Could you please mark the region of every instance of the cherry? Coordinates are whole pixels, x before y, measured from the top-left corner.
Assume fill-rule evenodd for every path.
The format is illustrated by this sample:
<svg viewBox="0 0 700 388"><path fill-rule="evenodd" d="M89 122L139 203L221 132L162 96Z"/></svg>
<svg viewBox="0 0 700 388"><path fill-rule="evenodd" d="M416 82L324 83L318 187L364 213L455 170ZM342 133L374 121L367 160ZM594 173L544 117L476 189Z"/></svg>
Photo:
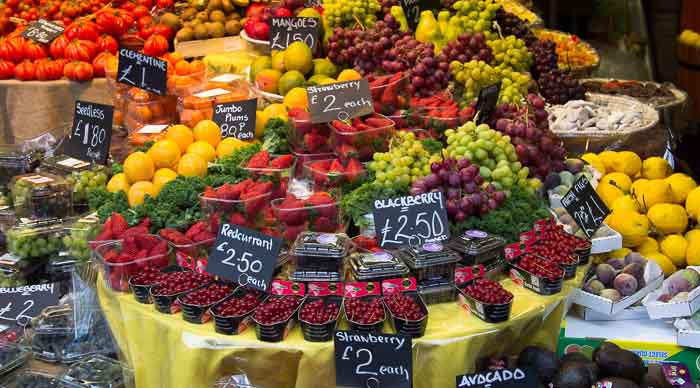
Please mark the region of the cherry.
<svg viewBox="0 0 700 388"><path fill-rule="evenodd" d="M385 318L385 313L379 298L353 298L349 299L345 299L344 305L346 314L349 320L360 324L367 325L374 324L383 321Z"/></svg>
<svg viewBox="0 0 700 388"><path fill-rule="evenodd" d="M335 320L338 315L340 307L339 304L331 302L326 303L323 299L319 299L305 303L300 312L300 319L309 323L316 324L323 324Z"/></svg>
<svg viewBox="0 0 700 388"><path fill-rule="evenodd" d="M300 298L296 296L273 296L269 298L261 305L257 308L254 315L254 319L261 324L268 325L285 321L289 319L300 304Z"/></svg>
<svg viewBox="0 0 700 388"><path fill-rule="evenodd" d="M222 284L212 284L204 288L192 292L186 295L182 300L183 303L191 305L202 306L210 305L228 296L233 290L230 286Z"/></svg>
<svg viewBox="0 0 700 388"><path fill-rule="evenodd" d="M197 288L210 280L209 275L192 272L175 272L171 273L165 274L162 282L152 289L152 295L173 295L185 292Z"/></svg>
<svg viewBox="0 0 700 388"><path fill-rule="evenodd" d="M251 290L241 297L234 297L227 300L222 303L216 308L215 313L220 316L225 317L236 317L244 315L254 310L259 305L261 292L253 290Z"/></svg>
<svg viewBox="0 0 700 388"><path fill-rule="evenodd" d="M487 304L503 304L510 303L513 298L513 294L502 287L500 283L487 279L477 279L474 283L469 285L463 290L466 294L477 300Z"/></svg>
<svg viewBox="0 0 700 388"><path fill-rule="evenodd" d="M383 297L389 309L396 317L408 320L421 320L425 315L419 303L412 297L400 292Z"/></svg>
<svg viewBox="0 0 700 388"><path fill-rule="evenodd" d="M165 274L161 273L157 268L151 267L146 267L142 269L140 274L136 275L131 278L131 283L135 285L144 286L149 286L161 282L165 278Z"/></svg>

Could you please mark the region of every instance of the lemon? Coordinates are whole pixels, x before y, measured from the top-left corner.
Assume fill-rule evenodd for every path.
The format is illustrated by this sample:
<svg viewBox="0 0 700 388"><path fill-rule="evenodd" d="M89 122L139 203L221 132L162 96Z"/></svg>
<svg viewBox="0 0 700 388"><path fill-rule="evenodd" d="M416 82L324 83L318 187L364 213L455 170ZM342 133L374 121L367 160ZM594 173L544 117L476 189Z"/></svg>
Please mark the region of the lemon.
<svg viewBox="0 0 700 388"><path fill-rule="evenodd" d="M211 145L212 147L216 147L221 140L221 131L218 125L214 121L210 120L203 120L198 122L193 129L194 139L197 141L204 141Z"/></svg>
<svg viewBox="0 0 700 388"><path fill-rule="evenodd" d="M648 235L649 231L649 219L644 215L632 211L624 210L623 211L615 212L611 214L607 217L605 222L613 229L623 236L623 247L635 247L643 243Z"/></svg>
<svg viewBox="0 0 700 388"><path fill-rule="evenodd" d="M688 216L686 210L681 205L661 203L663 204L657 204L650 208L647 214L648 219L656 228L656 229L665 234L684 233L688 224Z"/></svg>
<svg viewBox="0 0 700 388"><path fill-rule="evenodd" d="M183 155L179 162L177 171L179 175L190 177L193 176L199 176L201 177L206 176L207 170L207 162L200 156L196 154L192 153L188 153Z"/></svg>
<svg viewBox="0 0 700 388"><path fill-rule="evenodd" d="M177 173L169 168L161 168L155 172L152 182L156 187L158 194L163 186L167 183L177 178Z"/></svg>
<svg viewBox="0 0 700 388"><path fill-rule="evenodd" d="M211 162L216 159L217 154L215 148L208 143L204 141L196 141L188 147L187 152L189 154L196 154L200 157L207 162Z"/></svg>
<svg viewBox="0 0 700 388"><path fill-rule="evenodd" d="M152 182L148 181L139 181L132 184L129 190L127 195L128 201L130 207L134 207L143 203L146 195L153 197L157 196L157 190L155 186Z"/></svg>
<svg viewBox="0 0 700 388"><path fill-rule="evenodd" d="M637 212L639 212L638 202L629 195L623 195L625 196L619 197L615 200L610 208L611 212L626 210Z"/></svg>
<svg viewBox="0 0 700 388"><path fill-rule="evenodd" d="M230 155L235 151L249 144L242 140L235 138L226 138L221 141L217 147L216 152L218 157L222 157Z"/></svg>
<svg viewBox="0 0 700 388"><path fill-rule="evenodd" d="M123 169L125 175L129 183L132 184L139 181L150 181L153 176L155 168L153 161L147 154L139 151L140 152L135 152L129 155L124 162Z"/></svg>
<svg viewBox="0 0 700 388"><path fill-rule="evenodd" d="M618 154L616 151L604 151L599 154L598 155L599 158L603 163L605 167L606 172L613 172L614 170L613 166Z"/></svg>
<svg viewBox="0 0 700 388"><path fill-rule="evenodd" d="M177 143L180 149L181 153L184 153L189 145L194 142L194 137L191 129L184 125L176 125L169 127L166 133L165 138L173 141Z"/></svg>
<svg viewBox="0 0 700 388"><path fill-rule="evenodd" d="M677 267L675 265L672 260L662 253L658 252L652 252L645 255L646 258L652 260L657 263L664 273L665 276L667 277L671 275L677 271Z"/></svg>
<svg viewBox="0 0 700 388"><path fill-rule="evenodd" d="M639 194L635 191L636 198L642 209L648 210L656 204L668 203L672 202L672 193L670 185L664 179L654 179L645 184Z"/></svg>
<svg viewBox="0 0 700 388"><path fill-rule="evenodd" d="M263 139L264 129L265 127L269 118L267 116L263 111L258 110L257 112L256 110L256 119L255 138L259 140Z"/></svg>
<svg viewBox="0 0 700 388"><path fill-rule="evenodd" d="M614 171L623 173L631 177L635 176L641 170L642 166L642 162L640 158L636 153L629 151L620 151L617 155L613 162L613 169Z"/></svg>
<svg viewBox="0 0 700 388"><path fill-rule="evenodd" d="M127 193L130 187L127 177L124 173L118 173L111 178L107 184L106 188L108 192L113 193L120 192L118 191L123 191Z"/></svg>
<svg viewBox="0 0 700 388"><path fill-rule="evenodd" d="M632 250L628 248L620 248L609 253L608 256L610 258L623 258L633 251Z"/></svg>
<svg viewBox="0 0 700 388"><path fill-rule="evenodd" d="M638 179L634 181L630 187L630 194L637 196L637 195L641 195L642 192L646 186L649 182L649 180L645 179L641 178L643 179Z"/></svg>
<svg viewBox="0 0 700 388"><path fill-rule="evenodd" d="M599 156L593 153L587 153L583 155L580 158L590 164L593 168L603 175L607 174L606 173L606 170L605 165L602 160Z"/></svg>
<svg viewBox="0 0 700 388"><path fill-rule="evenodd" d="M661 252L668 257L669 257L676 267L686 267L686 251L689 243L679 234L673 234L668 236L667 236L661 241L660 248Z"/></svg>
<svg viewBox="0 0 700 388"><path fill-rule="evenodd" d="M666 178L666 182L670 185L672 193L673 202L678 204L682 204L685 202L686 198L691 191L697 187L696 182L692 178L685 174L681 173L676 173Z"/></svg>
<svg viewBox="0 0 700 388"><path fill-rule="evenodd" d="M320 13L315 9L313 8L305 8L296 14L297 17L306 17L319 18L320 20L321 16Z"/></svg>
<svg viewBox="0 0 700 388"><path fill-rule="evenodd" d="M700 215L700 188L696 188L688 193L685 203L685 207L690 216L697 221Z"/></svg>
<svg viewBox="0 0 700 388"><path fill-rule="evenodd" d="M642 176L647 179L663 179L667 177L672 171L672 169L668 162L664 158L658 157L652 157L645 159L642 165Z"/></svg>
<svg viewBox="0 0 700 388"><path fill-rule="evenodd" d="M303 42L295 41L288 46L284 51L284 66L287 71L296 70L304 74L309 73L313 67L313 57L311 48Z"/></svg>
<svg viewBox="0 0 700 388"><path fill-rule="evenodd" d="M685 259L687 265L692 266L700 266L700 239L696 238L692 240L688 240L688 245L686 251L686 255Z"/></svg>
<svg viewBox="0 0 700 388"><path fill-rule="evenodd" d="M636 249L639 253L643 255L650 252L658 252L659 250L659 246L658 242L654 239L650 237L647 237L642 244L639 245Z"/></svg>
<svg viewBox="0 0 700 388"><path fill-rule="evenodd" d="M287 92L284 98L283 104L289 109L294 109L294 108L306 110L308 109L308 101L306 89L301 87L296 87Z"/></svg>
<svg viewBox="0 0 700 388"><path fill-rule="evenodd" d="M608 183L603 182L596 187L596 192L604 202L607 207L611 208L616 200L624 196L623 191L619 189L619 188Z"/></svg>
<svg viewBox="0 0 700 388"><path fill-rule="evenodd" d="M288 119L287 110L284 104L274 103L276 104L271 104L264 109L263 112L266 116L268 120L272 118L280 118L285 121L289 120Z"/></svg>
<svg viewBox="0 0 700 388"><path fill-rule="evenodd" d="M323 75L314 75L309 78L306 83L308 86L323 85L329 83L337 82L336 80L327 76Z"/></svg>
<svg viewBox="0 0 700 388"><path fill-rule="evenodd" d="M601 182L609 183L621 189L624 193L628 193L630 189L632 182L630 177L623 173L619 172L612 172L602 177Z"/></svg>
<svg viewBox="0 0 700 388"><path fill-rule="evenodd" d="M362 79L362 77L360 73L355 70L351 69L346 69L342 71L341 71L338 76L336 81L341 82L353 80L357 80Z"/></svg>
<svg viewBox="0 0 700 388"><path fill-rule="evenodd" d="M179 145L175 141L167 139L162 139L153 144L153 146L148 150L147 154L152 159L156 169L165 168L169 168L175 166L179 160L181 153Z"/></svg>
<svg viewBox="0 0 700 388"><path fill-rule="evenodd" d="M696 240L700 241L700 229L692 229L687 232L686 232L684 236L686 240L690 242Z"/></svg>

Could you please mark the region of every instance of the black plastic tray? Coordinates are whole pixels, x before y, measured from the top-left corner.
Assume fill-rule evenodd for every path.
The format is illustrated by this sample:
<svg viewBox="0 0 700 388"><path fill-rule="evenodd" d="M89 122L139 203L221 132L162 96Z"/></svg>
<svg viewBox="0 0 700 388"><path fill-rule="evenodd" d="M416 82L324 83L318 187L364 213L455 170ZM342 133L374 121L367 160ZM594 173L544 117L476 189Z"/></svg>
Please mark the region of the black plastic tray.
<svg viewBox="0 0 700 388"><path fill-rule="evenodd" d="M382 332L383 325L386 320L386 309L382 304L384 311L384 318L376 323L370 324L362 324L351 320L347 315L344 304L343 303L343 308L346 321L348 322L351 330L356 331L368 333L369 332ZM380 296L363 296L362 298L372 299L373 298L380 298ZM346 298L344 302L348 300Z"/></svg>
<svg viewBox="0 0 700 388"><path fill-rule="evenodd" d="M288 325L292 325L300 307L303 303L303 300L286 320L268 325L260 324L253 315L253 322L255 322L256 334L258 340L266 342L281 342L286 336ZM280 298L286 296L270 295L265 300L269 298Z"/></svg>
<svg viewBox="0 0 700 388"><path fill-rule="evenodd" d="M182 300L186 295L197 290L194 290L178 297L178 302L181 307L183 320L190 323L197 324L202 324L208 322L211 318L210 308L225 299L232 295L235 290L232 290L230 294L212 303L205 305L195 305L184 303ZM211 282L208 286L212 286Z"/></svg>
<svg viewBox="0 0 700 388"><path fill-rule="evenodd" d="M331 302L338 304L339 306L338 314L335 319L322 324L315 324L304 321L299 316L299 320L304 338L306 341L313 342L324 342L329 341L333 338L343 306L343 297L335 295L320 297L307 297L299 309L300 314L305 304L319 299L323 299L324 303Z"/></svg>
<svg viewBox="0 0 700 388"><path fill-rule="evenodd" d="M470 312L482 320L489 323L497 323L506 321L509 319L512 307L514 296L509 303L503 304L490 304L484 303L472 297L464 291L464 287L457 289L459 294L460 301L469 307ZM472 282L468 282L464 286L468 285Z"/></svg>
<svg viewBox="0 0 700 388"><path fill-rule="evenodd" d="M236 335L242 333L252 322L252 315L255 311L255 308L245 314L238 316L221 316L215 313L216 308L221 304L230 299L243 297L247 293L252 291L243 287L238 287L233 293L233 294L215 304L210 308L211 314L214 319L215 331L218 333L228 335ZM260 293L258 297L258 301L261 302L266 298L266 294Z"/></svg>
<svg viewBox="0 0 700 388"><path fill-rule="evenodd" d="M394 314L386 303L384 304L385 310L389 312L390 318L390 322L397 333L409 336L413 338L422 337L425 333L428 321L428 310L425 302L417 291L409 291L403 293L413 298L420 306L424 314L423 318L419 320L409 320L397 317Z"/></svg>
<svg viewBox="0 0 700 388"><path fill-rule="evenodd" d="M518 264L520 259L519 258L513 261L507 263L510 268L510 277L512 278L517 277L518 280L514 279L518 284L520 279L522 280L522 285L527 288L541 295L551 295L561 292L564 280L563 276L559 279L553 281L547 278L535 275L519 267Z"/></svg>

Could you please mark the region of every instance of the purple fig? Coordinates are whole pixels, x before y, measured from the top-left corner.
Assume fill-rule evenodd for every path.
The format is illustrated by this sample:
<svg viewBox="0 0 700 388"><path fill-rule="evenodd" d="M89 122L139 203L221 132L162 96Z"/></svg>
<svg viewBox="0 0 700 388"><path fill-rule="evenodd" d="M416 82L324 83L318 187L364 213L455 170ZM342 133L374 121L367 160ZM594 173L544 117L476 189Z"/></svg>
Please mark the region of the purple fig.
<svg viewBox="0 0 700 388"><path fill-rule="evenodd" d="M615 277L614 283L614 287L620 294L624 296L628 296L634 294L638 289L638 283L636 278L632 275L625 273L621 273Z"/></svg>
<svg viewBox="0 0 700 388"><path fill-rule="evenodd" d="M625 260L622 258L612 258L606 261L606 263L610 265L616 270L620 270L624 268L625 264Z"/></svg>
<svg viewBox="0 0 700 388"><path fill-rule="evenodd" d="M615 269L611 265L603 263L604 264L599 264L596 268L596 275L597 279L607 286L611 286L613 281L615 277Z"/></svg>
<svg viewBox="0 0 700 388"><path fill-rule="evenodd" d="M613 289L605 289L601 291L599 296L610 300L614 302L616 302L620 300L621 299L621 295L617 290Z"/></svg>
<svg viewBox="0 0 700 388"><path fill-rule="evenodd" d="M641 264L634 262L636 263L631 263L627 265L622 269L622 273L626 273L631 275L635 277L639 284L644 278L644 268Z"/></svg>
<svg viewBox="0 0 700 388"><path fill-rule="evenodd" d="M642 265L646 264L647 260L644 256L637 252L632 252L625 256L625 264L638 263Z"/></svg>

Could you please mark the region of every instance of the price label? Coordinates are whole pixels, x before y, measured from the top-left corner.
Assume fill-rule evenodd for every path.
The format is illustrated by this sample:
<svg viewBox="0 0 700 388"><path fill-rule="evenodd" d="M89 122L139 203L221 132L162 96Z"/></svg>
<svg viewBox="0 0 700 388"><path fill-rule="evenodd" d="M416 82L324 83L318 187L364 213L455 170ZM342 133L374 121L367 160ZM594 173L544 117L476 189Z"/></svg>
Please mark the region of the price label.
<svg viewBox="0 0 700 388"><path fill-rule="evenodd" d="M574 183L571 189L562 197L561 201L562 205L587 236L590 239L600 226L605 218L611 212L595 191L588 180L585 176L580 176Z"/></svg>
<svg viewBox="0 0 700 388"><path fill-rule="evenodd" d="M312 52L315 51L319 41L320 29L320 19L311 17L272 17L270 20L270 46L271 50L284 50L292 43L296 41L302 42L311 48Z"/></svg>
<svg viewBox="0 0 700 388"><path fill-rule="evenodd" d="M527 368L510 369L492 370L486 372L480 373L460 375L456 377L456 388L526 388L537 387L539 383L534 372Z"/></svg>
<svg viewBox="0 0 700 388"><path fill-rule="evenodd" d="M379 387L408 388L412 387L412 342L410 337L402 335L395 335L379 333L370 333L347 331L337 331L334 336L335 365L336 373L336 385L344 387Z"/></svg>
<svg viewBox="0 0 700 388"><path fill-rule="evenodd" d="M206 272L262 291L268 291L282 243L281 239L265 235L256 231L231 224L223 224L220 228L215 242L210 251L206 268Z"/></svg>
<svg viewBox="0 0 700 388"><path fill-rule="evenodd" d="M75 108L73 126L64 148L64 154L83 161L89 161L100 164L106 164L108 159L112 133L113 106L104 105L90 102L86 102L78 100L75 104Z"/></svg>
<svg viewBox="0 0 700 388"><path fill-rule="evenodd" d="M421 13L426 10L436 11L441 9L442 7L439 0L398 0L401 6L410 30L415 31L418 25Z"/></svg>
<svg viewBox="0 0 700 388"><path fill-rule="evenodd" d="M221 134L222 138L236 138L242 140L253 140L255 136L257 99L250 99L248 100L229 103L224 103L215 105L214 110L213 121L217 123L221 130Z"/></svg>
<svg viewBox="0 0 700 388"><path fill-rule="evenodd" d="M31 319L39 315L44 308L52 306L58 305L60 297L59 287L59 283L51 283L47 284L43 284L13 287L4 288L0 288L0 321L12 326L19 326L23 327L30 323Z"/></svg>
<svg viewBox="0 0 700 388"><path fill-rule="evenodd" d="M476 106L476 110L478 113L478 117L477 122L480 124L486 122L494 111L497 104L501 87L501 83L500 81L495 84L482 88L479 94Z"/></svg>
<svg viewBox="0 0 700 388"><path fill-rule="evenodd" d="M380 246L386 248L396 248L408 244L419 245L424 243L447 240L450 236L448 220L442 193L438 192L432 192L418 195L375 200L373 206L373 212L376 234Z"/></svg>
<svg viewBox="0 0 700 388"><path fill-rule="evenodd" d="M335 120L346 120L355 117L366 115L374 112L373 101L369 89L368 80L364 79L333 83L326 85L310 86L306 88L309 102L309 106L312 123L326 123Z"/></svg>
<svg viewBox="0 0 700 388"><path fill-rule="evenodd" d="M30 23L21 35L25 38L44 44L49 44L64 32L64 26L42 19L37 20L37 21Z"/></svg>
<svg viewBox="0 0 700 388"><path fill-rule="evenodd" d="M129 85L163 96L166 95L167 89L166 85L167 79L167 61L132 50L121 48L119 51L119 59L117 81Z"/></svg>

